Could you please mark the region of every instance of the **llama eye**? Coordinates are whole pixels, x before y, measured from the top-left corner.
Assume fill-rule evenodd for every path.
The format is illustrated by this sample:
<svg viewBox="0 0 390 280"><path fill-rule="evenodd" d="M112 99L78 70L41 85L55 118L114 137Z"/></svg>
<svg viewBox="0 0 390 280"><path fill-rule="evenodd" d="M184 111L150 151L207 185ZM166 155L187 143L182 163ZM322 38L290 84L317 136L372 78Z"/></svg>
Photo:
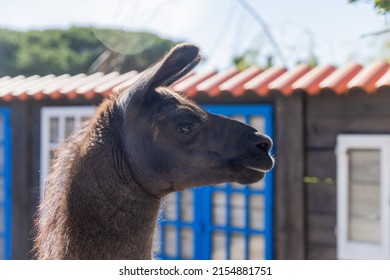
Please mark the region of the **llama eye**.
<svg viewBox="0 0 390 280"><path fill-rule="evenodd" d="M190 123L182 123L178 125L176 129L179 133L186 135L191 133L193 128L192 124Z"/></svg>

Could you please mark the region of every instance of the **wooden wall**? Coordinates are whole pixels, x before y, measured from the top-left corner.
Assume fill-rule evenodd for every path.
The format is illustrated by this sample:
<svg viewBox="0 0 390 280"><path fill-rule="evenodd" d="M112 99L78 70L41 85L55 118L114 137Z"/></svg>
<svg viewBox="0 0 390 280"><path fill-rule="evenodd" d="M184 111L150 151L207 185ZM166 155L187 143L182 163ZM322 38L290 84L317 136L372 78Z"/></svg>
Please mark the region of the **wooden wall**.
<svg viewBox="0 0 390 280"><path fill-rule="evenodd" d="M40 159L41 109L46 106L69 106L98 105L102 99L90 100L75 100L59 99L61 100L25 101L15 101L11 103L13 135L13 253L13 259L30 259L34 257L32 250L34 234L33 227L34 220L39 200L40 172ZM275 195L275 236L274 257L280 259L298 259L303 258L304 250L303 217L303 189L300 179L303 174L303 165L294 165L298 170L288 167L292 162L296 163L299 155L303 161L302 153L303 149L302 140L297 140L294 147L295 153L289 153L289 148L283 150L286 155L282 158L289 158L288 163L279 165L277 169ZM286 99L277 94L264 98L260 98L255 94L248 93L242 99L224 93L218 98L210 98L205 95L199 95L196 100L200 104L252 104L267 103L274 104L276 99L279 105L275 111L275 119L284 124L289 120L293 122L293 127L303 129L301 118L293 119L289 116L299 114L302 118L302 97ZM287 125L275 131L276 137L280 137L275 142L276 146L282 138L289 139L292 135L296 135L296 131L289 130ZM281 207L277 205L286 205L286 207ZM296 181L292 184L290 180ZM278 151L277 146L274 151Z"/></svg>
<svg viewBox="0 0 390 280"><path fill-rule="evenodd" d="M336 181L336 156L335 152L337 135L343 133L350 133L377 134L390 133L390 89L383 89L373 94L368 94L359 90L355 90L345 95L336 95L332 92L322 92L317 96L305 96L305 159L306 163L305 176L317 177L322 182L306 184L306 216L307 228L306 259L336 259L336 213L337 209L336 196L336 183L327 183L322 181L328 177Z"/></svg>
<svg viewBox="0 0 390 280"><path fill-rule="evenodd" d="M301 92L296 92L291 96L284 96L279 93L272 93L265 98L249 92L243 97L234 97L224 92L217 98L210 98L203 93L194 99L201 104L226 104L269 103L274 105L275 142L275 152L277 163L275 168L274 211L274 258L279 259L336 259L336 182L323 182L327 177L336 181L336 160L335 149L337 135L341 133L390 133L390 89L385 88L374 94L369 94L356 90L344 95L336 95L332 92L323 92L313 97ZM43 102L22 102L16 101L11 103L13 134L13 171L13 188L14 202L13 207L14 245L14 259L31 258L32 233L31 233L32 223L39 195L39 163L40 139L40 110L42 106L84 105L91 104L91 101L80 100L70 101L59 100L53 101L48 100ZM315 177L321 181L318 183L304 183L304 177ZM98 104L100 100L94 100L92 104Z"/></svg>
<svg viewBox="0 0 390 280"><path fill-rule="evenodd" d="M31 228L32 222L31 205L32 199L30 193L31 188L29 174L29 163L31 160L28 148L29 144L29 131L28 108L27 102L14 101L10 104L11 112L12 149L12 234L12 259L29 259L30 257L29 253L31 250Z"/></svg>
<svg viewBox="0 0 390 280"><path fill-rule="evenodd" d="M55 101L49 100L37 102L32 100L28 101L14 101L2 105L11 108L12 142L12 211L12 259L30 259L34 257L32 250L34 234L33 225L39 199L40 173L40 115L42 106L64 106L85 105L98 104L100 99L94 100L57 100Z"/></svg>
<svg viewBox="0 0 390 280"><path fill-rule="evenodd" d="M278 93L274 93L275 99L274 105L275 111L274 119L275 131L275 142L274 151L276 159L275 170L274 197L274 255L276 259L305 259L306 236L305 205L304 201L305 197L304 188L302 181L304 174L304 117L303 94L299 93L292 96L286 97Z"/></svg>

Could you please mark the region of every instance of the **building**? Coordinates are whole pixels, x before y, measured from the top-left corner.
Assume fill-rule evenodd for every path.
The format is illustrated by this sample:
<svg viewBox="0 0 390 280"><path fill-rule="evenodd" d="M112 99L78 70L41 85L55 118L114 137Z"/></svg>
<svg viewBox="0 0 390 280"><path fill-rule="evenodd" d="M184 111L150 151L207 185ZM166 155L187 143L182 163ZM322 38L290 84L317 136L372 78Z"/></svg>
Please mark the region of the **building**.
<svg viewBox="0 0 390 280"><path fill-rule="evenodd" d="M276 167L262 182L249 186L220 185L189 190L170 196L167 200L167 211L158 229L157 240L161 245L160 258L169 259L311 259L390 258L390 204L390 172L386 172L390 158L390 67L387 62L378 61L365 67L353 63L338 68L328 65L322 65L312 68L302 64L290 70L278 66L265 70L253 67L241 72L233 68L222 72L190 73L171 87L192 98L207 110L232 117L251 124L274 139L274 154L277 160ZM33 220L42 189L41 181L47 172L53 148L80 122L90 117L101 100L112 92L132 83L137 76L136 72L121 74L115 72L105 75L101 73L57 76L6 77L0 78L0 258L25 259L31 258Z"/></svg>

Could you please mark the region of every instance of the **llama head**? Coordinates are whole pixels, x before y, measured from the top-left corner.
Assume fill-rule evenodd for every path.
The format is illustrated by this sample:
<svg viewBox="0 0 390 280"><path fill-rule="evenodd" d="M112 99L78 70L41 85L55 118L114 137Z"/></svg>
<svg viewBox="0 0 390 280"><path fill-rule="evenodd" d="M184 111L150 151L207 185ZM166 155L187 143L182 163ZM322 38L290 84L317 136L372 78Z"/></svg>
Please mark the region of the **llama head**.
<svg viewBox="0 0 390 280"><path fill-rule="evenodd" d="M167 87L194 68L200 60L199 50L196 46L189 44L180 44L175 47L158 63L141 73L139 79L128 89L119 96L117 102L123 116L122 141L126 155L133 171L133 177L153 194L160 195L190 187L227 182L236 182L244 184L253 183L263 178L265 172L273 167L274 161L269 152L272 145L271 139L247 125L232 119L206 112L194 103L177 93L172 91Z"/></svg>

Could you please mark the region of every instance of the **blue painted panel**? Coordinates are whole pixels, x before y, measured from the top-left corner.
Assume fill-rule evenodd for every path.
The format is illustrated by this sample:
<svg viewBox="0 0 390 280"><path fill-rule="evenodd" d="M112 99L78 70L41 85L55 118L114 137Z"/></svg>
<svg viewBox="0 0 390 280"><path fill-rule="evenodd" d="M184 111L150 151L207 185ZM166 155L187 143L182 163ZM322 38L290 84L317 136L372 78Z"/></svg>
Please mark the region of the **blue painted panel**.
<svg viewBox="0 0 390 280"><path fill-rule="evenodd" d="M212 259L213 247L213 234L216 232L223 233L225 237L224 259L232 259L232 238L233 234L238 234L244 238L244 251L239 253L246 259L250 258L250 238L254 236L264 237L264 253L262 257L266 259L272 259L273 212L273 172L271 171L264 177L264 189L255 189L245 186L238 188L232 187L230 183L225 184L224 187L211 186L192 189L194 218L192 222L183 222L181 215L181 193L174 194L176 197L176 219L170 220L165 217L160 223L161 229L161 242L160 259L184 259L181 253L182 247L182 243L181 228L190 228L193 232L193 259ZM264 133L273 138L273 109L272 105L212 105L203 107L208 111L212 113L228 116L233 116L237 115L244 116L244 121L248 123L251 117L255 116L264 118ZM251 228L250 221L250 198L255 195L264 198L264 229L259 229ZM223 193L226 194L226 216L225 225L215 225L212 221L212 212L213 194ZM231 204L232 195L239 194L244 196L245 205L244 208L244 226L238 227L231 224L232 209ZM165 229L168 226L176 229L176 238L175 243L176 252L168 257L166 247L168 242L166 238L167 233Z"/></svg>
<svg viewBox="0 0 390 280"><path fill-rule="evenodd" d="M11 225L11 203L12 205L11 196L11 139L10 116L10 110L6 108L0 108L0 114L3 123L0 127L2 129L1 133L3 136L0 142L0 146L3 151L3 157L1 160L3 163L3 167L0 171L0 176L4 183L4 189L3 198L0 202L0 205L3 209L3 216L1 220L4 220L3 229L0 233L0 238L4 244L3 251L0 255L1 255L6 259L11 259L11 246L12 242Z"/></svg>

